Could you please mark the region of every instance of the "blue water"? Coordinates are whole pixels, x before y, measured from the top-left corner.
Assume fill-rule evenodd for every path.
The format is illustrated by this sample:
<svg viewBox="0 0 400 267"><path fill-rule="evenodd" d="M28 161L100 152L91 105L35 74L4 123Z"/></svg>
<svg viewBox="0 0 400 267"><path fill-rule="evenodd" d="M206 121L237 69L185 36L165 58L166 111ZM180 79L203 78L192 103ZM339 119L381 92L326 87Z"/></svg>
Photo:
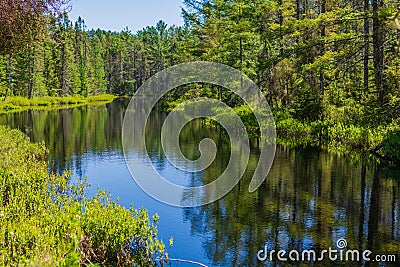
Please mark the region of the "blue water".
<svg viewBox="0 0 400 267"><path fill-rule="evenodd" d="M158 225L159 237L166 244L169 257L200 262L210 266L285 266L278 262L261 262L257 260L256 253L266 245L275 248L299 249L326 248L334 245L339 238L345 238L351 248L368 249L381 254L395 253L400 255L400 181L400 172L398 168L383 168L356 158L342 157L312 148L289 149L278 145L274 164L265 183L254 193L248 193L248 186L258 159L257 142L253 140L249 166L245 176L230 193L217 202L198 208L178 208L161 203L148 195L136 184L127 167L122 150L121 128L126 102L117 102L100 107L88 107L51 111L30 111L0 115L0 123L25 131L32 141L44 141L49 149L49 164L52 169L61 172L71 168L74 180L86 175L89 185L88 196L96 194L98 188L108 191L115 200L125 207L146 208L150 215L158 214L160 218ZM155 167L163 176L177 184L189 185L207 183L218 177L225 167L230 152L223 137L225 133L207 126L198 121L188 125L188 129L182 131L182 151L189 154L196 150L200 140L206 136L217 142L218 155L213 164L206 170L192 174L178 170L165 160L165 155L161 152L158 134L166 114L156 113L149 122L148 149ZM338 266L335 262L322 262L314 266ZM196 266L191 264L178 263L170 266ZM128 156L144 157L137 151ZM175 241L172 247L168 246L171 235ZM360 266L348 263L344 266Z"/></svg>

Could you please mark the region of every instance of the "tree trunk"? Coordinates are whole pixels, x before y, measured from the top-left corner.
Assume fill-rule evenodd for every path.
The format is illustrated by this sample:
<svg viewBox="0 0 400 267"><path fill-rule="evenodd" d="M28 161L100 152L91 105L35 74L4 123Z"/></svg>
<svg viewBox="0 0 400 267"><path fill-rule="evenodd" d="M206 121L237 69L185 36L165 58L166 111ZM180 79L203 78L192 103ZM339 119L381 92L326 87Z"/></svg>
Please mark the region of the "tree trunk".
<svg viewBox="0 0 400 267"><path fill-rule="evenodd" d="M301 10L300 5L300 0L296 0L296 11L295 18L298 20L300 20L300 15L301 11L300 8Z"/></svg>
<svg viewBox="0 0 400 267"><path fill-rule="evenodd" d="M369 89L369 37L369 32L370 28L369 23L369 7L370 3L369 0L364 0L364 51L363 67L364 77L364 94L368 93Z"/></svg>
<svg viewBox="0 0 400 267"><path fill-rule="evenodd" d="M375 84L377 92L378 100L379 104L383 104L385 100L384 79L384 48L383 44L384 40L383 31L383 25L382 21L378 18L378 12L379 8L383 6L383 0L372 0L373 12L373 48L374 68Z"/></svg>
<svg viewBox="0 0 400 267"><path fill-rule="evenodd" d="M241 36L240 35L239 42L239 47L240 45L239 49L240 63L240 68L242 71L243 67L243 41Z"/></svg>
<svg viewBox="0 0 400 267"><path fill-rule="evenodd" d="M6 67L7 84L6 88L5 97L4 99L6 100L8 95L8 91L10 90L12 85L11 82L11 63L12 65L11 59L11 55L8 55L8 57Z"/></svg>
<svg viewBox="0 0 400 267"><path fill-rule="evenodd" d="M29 57L28 57L30 61L29 64L29 73L28 90L28 98L31 99L33 94L33 84L34 74L35 56L35 46L34 46L30 49L29 50Z"/></svg>
<svg viewBox="0 0 400 267"><path fill-rule="evenodd" d="M123 54L121 50L120 52L120 56L119 54L120 60L120 67L119 65L120 70L119 77L120 75L119 79L120 77L120 85L122 85L124 81L124 67Z"/></svg>
<svg viewBox="0 0 400 267"><path fill-rule="evenodd" d="M61 49L61 91L59 92L59 96L61 96L67 91L66 78L66 46L64 42Z"/></svg>
<svg viewBox="0 0 400 267"><path fill-rule="evenodd" d="M284 57L284 42L283 35L281 32L280 49L280 57L282 61ZM283 24L283 19L284 21L283 15L281 10L279 10L278 13L278 21L281 28L282 28ZM279 0L278 2L278 6L281 7L282 5L282 0Z"/></svg>
<svg viewBox="0 0 400 267"><path fill-rule="evenodd" d="M324 82L324 74L322 68L320 71L320 90L323 94L325 85ZM321 31L320 35L322 39L326 36L326 28L324 22L323 23L321 27ZM322 0L321 3L321 14L324 14L326 11L326 0ZM324 40L321 41L320 49L321 57L325 52L325 44Z"/></svg>

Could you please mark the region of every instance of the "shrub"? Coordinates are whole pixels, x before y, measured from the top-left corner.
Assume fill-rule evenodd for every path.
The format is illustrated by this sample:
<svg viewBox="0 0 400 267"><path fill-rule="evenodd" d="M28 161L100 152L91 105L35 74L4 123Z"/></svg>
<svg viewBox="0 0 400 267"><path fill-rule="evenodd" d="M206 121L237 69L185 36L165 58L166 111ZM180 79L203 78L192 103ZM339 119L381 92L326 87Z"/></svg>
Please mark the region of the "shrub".
<svg viewBox="0 0 400 267"><path fill-rule="evenodd" d="M46 150L43 144L33 144L19 131L0 126L0 266L76 266L94 264L118 266L131 266L135 264L142 266L154 266L154 257L162 255L165 247L157 238L156 217L151 221L146 210L125 209L111 200L110 196L101 191L94 198L86 199L84 194L86 183L71 184L67 172L64 176L48 174L46 159Z"/></svg>
<svg viewBox="0 0 400 267"><path fill-rule="evenodd" d="M400 160L400 130L390 130L386 135L382 143L383 144L382 151L383 152L385 156L392 158L396 160Z"/></svg>

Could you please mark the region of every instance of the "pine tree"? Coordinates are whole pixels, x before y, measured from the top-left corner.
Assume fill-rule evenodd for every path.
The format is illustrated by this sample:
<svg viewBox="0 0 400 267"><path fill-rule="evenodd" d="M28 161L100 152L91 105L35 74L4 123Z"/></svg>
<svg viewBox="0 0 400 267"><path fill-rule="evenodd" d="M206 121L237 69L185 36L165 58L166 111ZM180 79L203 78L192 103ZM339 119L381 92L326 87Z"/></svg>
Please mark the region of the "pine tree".
<svg viewBox="0 0 400 267"><path fill-rule="evenodd" d="M91 41L92 52L91 57L91 65L93 69L93 75L91 81L92 88L91 92L96 95L97 94L105 93L107 89L107 82L105 79L105 67L103 57L103 50L101 46L100 40L98 36L94 36Z"/></svg>
<svg viewBox="0 0 400 267"><path fill-rule="evenodd" d="M6 68L6 64L5 60L3 56L0 56L0 97L6 97L7 89L7 77Z"/></svg>
<svg viewBox="0 0 400 267"><path fill-rule="evenodd" d="M31 97L44 96L46 96L46 89L44 73L44 52L43 43L37 43L33 48L31 60L33 65L32 70L32 92L30 93Z"/></svg>

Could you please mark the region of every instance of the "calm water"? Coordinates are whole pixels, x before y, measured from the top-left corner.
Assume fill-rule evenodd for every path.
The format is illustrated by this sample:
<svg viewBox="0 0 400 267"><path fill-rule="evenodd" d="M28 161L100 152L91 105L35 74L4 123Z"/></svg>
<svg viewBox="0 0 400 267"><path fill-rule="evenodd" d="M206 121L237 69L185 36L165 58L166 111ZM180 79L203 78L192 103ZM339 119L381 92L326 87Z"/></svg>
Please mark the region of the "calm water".
<svg viewBox="0 0 400 267"><path fill-rule="evenodd" d="M279 266L279 262L259 262L256 253L266 245L269 250L275 249L300 250L311 249L320 250L335 246L337 239L347 239L348 249L368 249L377 254L400 254L400 224L399 220L400 204L400 170L361 164L345 157L340 157L313 149L294 150L278 146L275 161L267 180L258 191L249 194L248 187L252 173L258 162L257 140L252 141L250 161L245 176L231 192L218 202L203 207L182 209L165 205L146 195L135 183L126 167L121 144L121 126L128 101L118 100L113 103L99 107L82 107L57 111L28 111L20 113L0 115L0 123L23 130L34 141L44 141L50 151L50 168L59 172L72 169L74 178L86 176L92 187L87 194L95 194L98 187L107 190L124 206L145 207L152 214L160 214L159 234L166 244L172 235L174 239L174 245L169 251L171 257L193 260L212 266ZM197 148L199 141L206 137L214 139L218 148L218 154L213 164L203 172L192 174L179 171L165 160L159 136L162 123L166 116L163 112L154 112L148 124L147 148L157 170L170 180L178 184L198 186L210 182L221 174L229 160L229 140L223 130L211 129L199 120L189 123L181 133L181 148L186 157L193 158L200 156ZM323 262L324 266L338 266L340 262ZM347 266L363 266L363 264L352 262ZM194 266L180 264L176 266ZM291 263L294 267L300 264Z"/></svg>

